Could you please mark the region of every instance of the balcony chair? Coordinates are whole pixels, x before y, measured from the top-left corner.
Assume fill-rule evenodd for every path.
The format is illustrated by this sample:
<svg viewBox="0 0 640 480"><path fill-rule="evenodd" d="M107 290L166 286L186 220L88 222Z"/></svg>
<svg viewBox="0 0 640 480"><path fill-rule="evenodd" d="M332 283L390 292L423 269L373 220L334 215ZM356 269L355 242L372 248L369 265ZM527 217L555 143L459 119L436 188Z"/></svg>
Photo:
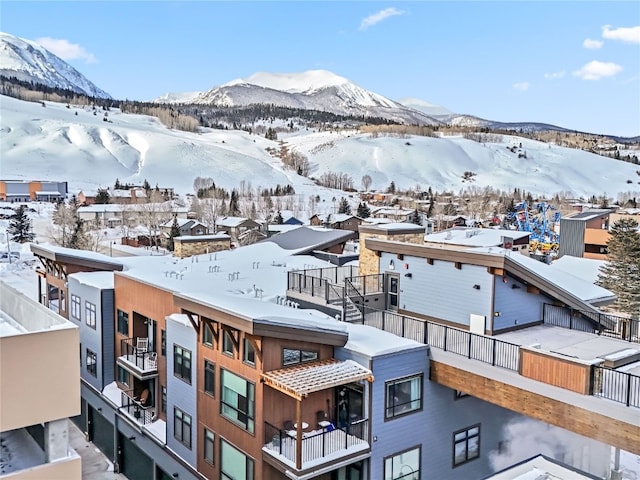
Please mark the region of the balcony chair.
<svg viewBox="0 0 640 480"><path fill-rule="evenodd" d="M146 353L148 350L148 338L137 337L136 342L136 349L137 353Z"/></svg>
<svg viewBox="0 0 640 480"><path fill-rule="evenodd" d="M149 369L156 369L157 367L157 352L150 352L149 354L148 352L148 357Z"/></svg>
<svg viewBox="0 0 640 480"><path fill-rule="evenodd" d="M324 411L317 411L316 416L318 426L322 429L326 429L331 425L331 421L330 421L326 412Z"/></svg>

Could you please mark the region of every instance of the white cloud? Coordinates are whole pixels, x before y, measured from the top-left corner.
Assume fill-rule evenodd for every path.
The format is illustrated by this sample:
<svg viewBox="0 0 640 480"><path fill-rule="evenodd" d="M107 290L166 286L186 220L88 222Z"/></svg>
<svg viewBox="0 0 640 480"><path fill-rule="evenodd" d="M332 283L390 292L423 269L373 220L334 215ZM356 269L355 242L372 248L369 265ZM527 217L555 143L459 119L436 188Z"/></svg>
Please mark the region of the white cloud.
<svg viewBox="0 0 640 480"><path fill-rule="evenodd" d="M589 49L600 49L602 46L604 42L599 40L594 40L588 38L583 41L583 47Z"/></svg>
<svg viewBox="0 0 640 480"><path fill-rule="evenodd" d="M399 10L394 7L390 7L368 16L361 21L359 28L361 30L365 30L369 28L390 17L395 16L403 15L406 11Z"/></svg>
<svg viewBox="0 0 640 480"><path fill-rule="evenodd" d="M586 64L580 69L573 72L574 75L585 80L599 80L602 78L614 76L624 69L620 65L610 62L602 62L594 60Z"/></svg>
<svg viewBox="0 0 640 480"><path fill-rule="evenodd" d="M96 61L95 56L91 53L87 52L82 46L72 43L65 39L55 39L48 37L44 37L35 39L35 42L59 57L64 60L82 60L86 63L95 63Z"/></svg>
<svg viewBox="0 0 640 480"><path fill-rule="evenodd" d="M528 90L530 86L530 83L528 82L517 82L516 84L515 82L512 86L514 90L523 92Z"/></svg>
<svg viewBox="0 0 640 480"><path fill-rule="evenodd" d="M547 73L544 74L544 78L547 79L559 79L564 77L566 72L563 69L562 71Z"/></svg>
<svg viewBox="0 0 640 480"><path fill-rule="evenodd" d="M602 27L602 37L607 39L614 40L619 40L626 43L633 43L640 44L640 26L628 27L620 27L612 30L610 25L606 25Z"/></svg>

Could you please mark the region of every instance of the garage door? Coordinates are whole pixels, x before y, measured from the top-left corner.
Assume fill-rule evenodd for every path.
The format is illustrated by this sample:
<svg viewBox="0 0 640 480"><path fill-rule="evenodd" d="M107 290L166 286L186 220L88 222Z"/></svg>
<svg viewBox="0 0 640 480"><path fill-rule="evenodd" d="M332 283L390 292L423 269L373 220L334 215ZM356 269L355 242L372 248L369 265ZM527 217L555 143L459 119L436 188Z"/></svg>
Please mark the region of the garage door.
<svg viewBox="0 0 640 480"><path fill-rule="evenodd" d="M89 431L90 439L104 454L109 460L114 460L114 427L107 419L96 410L89 405L88 409L90 421Z"/></svg>
<svg viewBox="0 0 640 480"><path fill-rule="evenodd" d="M120 459L121 471L127 478L138 480L153 480L153 461L135 444L135 440L130 440L120 433L119 438L122 451L122 455Z"/></svg>

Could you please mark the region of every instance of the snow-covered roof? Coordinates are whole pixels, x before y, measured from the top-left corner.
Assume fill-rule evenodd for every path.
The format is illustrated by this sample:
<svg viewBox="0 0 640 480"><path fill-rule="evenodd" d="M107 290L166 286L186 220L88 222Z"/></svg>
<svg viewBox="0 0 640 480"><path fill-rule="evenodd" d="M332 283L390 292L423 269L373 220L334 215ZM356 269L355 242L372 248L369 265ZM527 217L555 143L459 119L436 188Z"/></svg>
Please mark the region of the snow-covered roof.
<svg viewBox="0 0 640 480"><path fill-rule="evenodd" d="M435 233L424 235L424 241L428 243L440 243L456 245L475 246L479 247L500 246L503 244L502 237L508 237L514 240L529 236L530 232L519 231L488 228L477 228L455 227L450 229Z"/></svg>
<svg viewBox="0 0 640 480"><path fill-rule="evenodd" d="M573 467L561 463L543 455L539 455L507 468L499 472L484 478L484 480L593 480L600 478L578 470Z"/></svg>
<svg viewBox="0 0 640 480"><path fill-rule="evenodd" d="M424 349L428 348L425 344L384 331L370 326L347 323L348 341L343 348L365 355L370 358L402 352L414 349Z"/></svg>
<svg viewBox="0 0 640 480"><path fill-rule="evenodd" d="M598 280L599 271L602 266L607 263L606 261L572 256L568 255L563 255L563 256L554 260L550 265L565 272L594 283Z"/></svg>
<svg viewBox="0 0 640 480"><path fill-rule="evenodd" d="M583 302L587 304L594 304L614 301L615 295L608 290L594 284L590 279L586 279L563 270L518 253L513 253L500 249L504 251L509 261L519 264L530 272L545 280Z"/></svg>
<svg viewBox="0 0 640 480"><path fill-rule="evenodd" d="M122 270L124 264L121 258L115 258L93 251L73 249L50 244L30 244L31 251L36 255L44 257L56 261L84 264L88 266L99 265L101 269Z"/></svg>
<svg viewBox="0 0 640 480"><path fill-rule="evenodd" d="M231 228L239 226L243 223L251 220L245 217L238 217L229 216L218 219L217 224L218 226L229 227Z"/></svg>
<svg viewBox="0 0 640 480"><path fill-rule="evenodd" d="M335 214L316 214L315 216L323 222L337 223L341 223L355 217L354 215L341 213L337 213Z"/></svg>
<svg viewBox="0 0 640 480"><path fill-rule="evenodd" d="M316 227L303 226L287 232L283 232L258 243L269 242L274 243L278 245L282 248L288 250L292 253L307 253L315 250L319 250L343 242L355 236L355 232L348 230L331 229Z"/></svg>
<svg viewBox="0 0 640 480"><path fill-rule="evenodd" d="M93 287L102 290L114 288L114 275L112 271L98 271L94 272L77 272L69 275L69 278L72 278L76 280L81 284Z"/></svg>
<svg viewBox="0 0 640 480"><path fill-rule="evenodd" d="M587 221L604 215L608 215L612 213L612 210L608 209L593 209L591 210L587 210L573 214L569 216L563 217L563 219L570 220Z"/></svg>
<svg viewBox="0 0 640 480"><path fill-rule="evenodd" d="M216 233L218 234L195 235L184 235L175 237L176 240L185 241L195 241L200 240L198 241L215 240L221 240L230 239L229 235L225 233Z"/></svg>

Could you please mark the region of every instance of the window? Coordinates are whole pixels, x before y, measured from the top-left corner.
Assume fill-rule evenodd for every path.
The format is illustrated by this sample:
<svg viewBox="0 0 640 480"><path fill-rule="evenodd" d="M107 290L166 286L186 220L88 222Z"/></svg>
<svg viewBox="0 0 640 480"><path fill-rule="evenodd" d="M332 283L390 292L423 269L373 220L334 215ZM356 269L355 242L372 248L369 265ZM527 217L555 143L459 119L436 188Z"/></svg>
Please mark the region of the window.
<svg viewBox="0 0 640 480"><path fill-rule="evenodd" d="M385 417L387 419L419 410L422 408L422 375L390 381L385 383L386 391L386 408Z"/></svg>
<svg viewBox="0 0 640 480"><path fill-rule="evenodd" d="M127 386L130 386L130 379L129 372L120 366L118 366L117 369L117 378L118 382L123 384Z"/></svg>
<svg viewBox="0 0 640 480"><path fill-rule="evenodd" d="M212 329L209 323L205 321L204 323L203 321L203 330L202 343L206 346L212 347L213 345L213 338L214 338Z"/></svg>
<svg viewBox="0 0 640 480"><path fill-rule="evenodd" d="M191 382L191 351L187 350L182 347L178 345L174 344L174 352L173 350L174 358L174 375L190 384Z"/></svg>
<svg viewBox="0 0 640 480"><path fill-rule="evenodd" d="M60 308L62 312L66 311L66 305L65 290L61 289L60 290Z"/></svg>
<svg viewBox="0 0 640 480"><path fill-rule="evenodd" d="M254 480L254 463L252 459L222 439L220 442L220 471L222 480L233 480L235 479Z"/></svg>
<svg viewBox="0 0 640 480"><path fill-rule="evenodd" d="M385 458L384 463L384 480L418 480L421 478L420 471L420 459L421 449L419 447Z"/></svg>
<svg viewBox="0 0 640 480"><path fill-rule="evenodd" d="M163 385L162 387L161 385L161 412L166 414L167 408L167 387Z"/></svg>
<svg viewBox="0 0 640 480"><path fill-rule="evenodd" d="M461 465L479 457L480 453L480 425L478 424L453 433L453 439L454 446L453 461L453 466L455 467Z"/></svg>
<svg viewBox="0 0 640 480"><path fill-rule="evenodd" d="M255 366L255 350L253 345L249 339L244 338L243 343L243 362L253 366Z"/></svg>
<svg viewBox="0 0 640 480"><path fill-rule="evenodd" d="M311 361L318 359L318 353L313 351L306 351L294 349L284 348L283 351L283 366L287 366Z"/></svg>
<svg viewBox="0 0 640 480"><path fill-rule="evenodd" d="M166 356L166 332L163 328L161 331L161 354L162 356Z"/></svg>
<svg viewBox="0 0 640 480"><path fill-rule="evenodd" d="M222 352L229 355L234 355L234 344L232 334L226 330L224 330L223 333Z"/></svg>
<svg viewBox="0 0 640 480"><path fill-rule="evenodd" d="M205 428L204 431L204 460L208 463L212 465L214 464L214 441L215 437L214 433L209 430Z"/></svg>
<svg viewBox="0 0 640 480"><path fill-rule="evenodd" d="M174 406L174 436L176 440L177 440L191 450L191 416Z"/></svg>
<svg viewBox="0 0 640 480"><path fill-rule="evenodd" d="M71 314L72 318L79 320L81 320L81 315L80 311L81 307L81 298L73 294L71 296Z"/></svg>
<svg viewBox="0 0 640 480"><path fill-rule="evenodd" d="M95 330L96 327L96 305L90 302L85 301L85 308L86 324Z"/></svg>
<svg viewBox="0 0 640 480"><path fill-rule="evenodd" d="M204 364L204 392L213 396L214 396L215 388L215 364L205 359Z"/></svg>
<svg viewBox="0 0 640 480"><path fill-rule="evenodd" d="M86 368L89 374L97 378L97 354L89 349L86 349Z"/></svg>
<svg viewBox="0 0 640 480"><path fill-rule="evenodd" d="M117 332L124 335L128 336L129 332L129 316L127 312L122 311L118 309L117 312Z"/></svg>
<svg viewBox="0 0 640 480"><path fill-rule="evenodd" d="M236 375L221 368L221 415L230 420L237 425L252 433L254 432L255 392L255 385Z"/></svg>

